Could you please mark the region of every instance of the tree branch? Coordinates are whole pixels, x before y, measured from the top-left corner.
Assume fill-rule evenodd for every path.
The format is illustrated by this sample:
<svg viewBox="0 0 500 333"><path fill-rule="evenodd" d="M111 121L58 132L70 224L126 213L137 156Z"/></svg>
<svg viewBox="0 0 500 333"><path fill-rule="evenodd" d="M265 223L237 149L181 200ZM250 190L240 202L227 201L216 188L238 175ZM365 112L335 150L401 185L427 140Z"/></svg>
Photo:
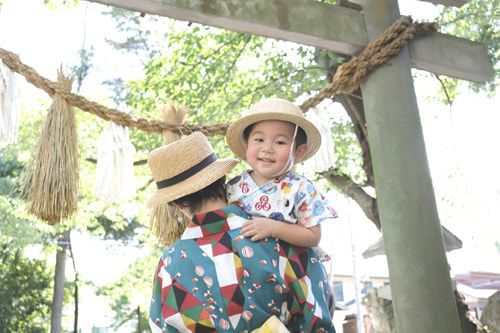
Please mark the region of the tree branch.
<svg viewBox="0 0 500 333"><path fill-rule="evenodd" d="M340 191L348 196L354 200L361 208L365 214L375 225L380 231L381 226L377 203L376 199L371 196L367 193L364 190L361 186L353 182L351 178L346 175L342 174L334 174L331 170L319 173L332 184L336 186Z"/></svg>
<svg viewBox="0 0 500 333"><path fill-rule="evenodd" d="M351 94L336 94L336 100L342 104L354 125L354 130L361 147L363 160L363 170L365 171L367 179L367 185L375 187L375 183L372 164L370 146L369 148L368 134L367 130L363 104L362 103L361 92L359 89Z"/></svg>
<svg viewBox="0 0 500 333"><path fill-rule="evenodd" d="M147 164L147 159L143 159L145 160L134 161L133 164L134 166L138 166L142 165ZM86 161L95 164L97 164L97 159L93 158L85 158Z"/></svg>
<svg viewBox="0 0 500 333"><path fill-rule="evenodd" d="M439 75L435 74L433 75L436 77L440 84L446 97L447 101L450 106L452 105L453 101L452 101L445 84L441 79Z"/></svg>

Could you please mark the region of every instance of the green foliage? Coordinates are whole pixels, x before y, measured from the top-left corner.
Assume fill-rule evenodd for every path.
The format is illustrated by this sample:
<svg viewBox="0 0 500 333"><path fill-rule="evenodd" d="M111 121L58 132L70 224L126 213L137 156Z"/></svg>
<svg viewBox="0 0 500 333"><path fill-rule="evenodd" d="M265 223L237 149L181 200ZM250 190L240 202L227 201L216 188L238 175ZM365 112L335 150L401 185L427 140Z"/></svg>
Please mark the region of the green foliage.
<svg viewBox="0 0 500 333"><path fill-rule="evenodd" d="M16 152L12 150L0 149L0 177L17 177L22 169L24 165L18 161Z"/></svg>
<svg viewBox="0 0 500 333"><path fill-rule="evenodd" d="M188 106L191 110L188 123L196 124L225 123L233 120L251 104L265 96L279 95L285 98L293 99L305 91L318 90L324 85L324 72L308 67L311 62L313 50L307 47L219 29L147 15L141 18L135 13L114 9L108 13L117 21L117 26L125 37L117 41L110 41L114 47L131 55L136 54L139 62L146 54L149 58L144 69L144 78L130 83L130 94L127 98L127 104L141 116L152 119L159 119L157 104L171 101ZM131 139L139 153L161 145L161 138L157 135L145 134L131 129ZM220 142L222 138L217 138L215 142Z"/></svg>
<svg viewBox="0 0 500 333"><path fill-rule="evenodd" d="M83 48L79 50L80 62L79 66L74 66L71 70L75 75L77 87L77 91L80 91L83 81L88 74L89 74L89 70L93 67L92 62L94 55L94 49L92 46L88 49Z"/></svg>
<svg viewBox="0 0 500 333"><path fill-rule="evenodd" d="M0 288L0 326L6 332L45 332L49 329L50 317L51 294L52 290L50 286L52 280L51 271L44 260L34 259L31 260L23 256L21 250L13 250L5 243L0 249Z"/></svg>
<svg viewBox="0 0 500 333"><path fill-rule="evenodd" d="M168 39L166 32L161 28L168 19L164 19L156 16L145 15L119 8L113 7L106 11L102 14L108 16L116 22L116 28L119 33L119 39L106 38L106 42L115 49L123 51L131 55L135 55L139 63L144 65L144 59L148 59L159 54L161 50L160 45L164 41Z"/></svg>
<svg viewBox="0 0 500 333"><path fill-rule="evenodd" d="M171 101L190 107L188 123L203 124L226 123L235 119L252 104L264 97L277 95L293 100L303 92L320 89L324 84L324 74L316 69L309 69L305 66L311 62L312 50L259 37L223 30L195 25L185 27L173 24L169 35L168 48L160 55L151 59L145 66L145 78L131 83L131 93L128 104L143 116L149 116L159 103ZM142 140L133 144L139 149L145 149L144 144L151 144L153 140ZM297 48L306 59L294 56ZM227 152L221 151L221 157L229 156ZM219 138L217 142L224 141Z"/></svg>
<svg viewBox="0 0 500 333"><path fill-rule="evenodd" d="M23 163L19 162L15 151L11 150L2 149L0 152L0 195L11 195L18 196L20 192L19 186L15 182L16 177L18 176L24 166Z"/></svg>
<svg viewBox="0 0 500 333"><path fill-rule="evenodd" d="M43 0L44 5L51 9L57 9L62 6L63 7L71 8L79 5L79 0Z"/></svg>
<svg viewBox="0 0 500 333"><path fill-rule="evenodd" d="M113 220L104 215L96 216L96 218L99 225L103 228L104 232L103 239L107 240L110 239L119 240L126 243L132 240L137 234L137 229L145 227L138 221L137 217L129 217L119 216ZM89 226L88 229L91 232L97 229L97 226Z"/></svg>
<svg viewBox="0 0 500 333"><path fill-rule="evenodd" d="M306 73L297 69L287 58L287 53L282 51L273 54L273 58L268 56L275 44L263 38L205 27L193 26L190 33L174 31L169 35L169 49L164 54L153 59L146 65L145 80L132 83L133 98L129 101L133 107L148 110L153 109L157 101L173 101L187 106L196 112L192 117L193 122L199 123L220 122L235 120L238 111L268 94L281 95L285 98L298 97L300 87Z"/></svg>
<svg viewBox="0 0 500 333"><path fill-rule="evenodd" d="M336 118L333 123L332 132L335 151L335 168L337 172L345 175L349 175L356 183L361 184L365 181L365 173L361 166L362 160L360 157L362 153L360 145L354 132L353 125L349 118L346 114L345 116Z"/></svg>
<svg viewBox="0 0 500 333"><path fill-rule="evenodd" d="M0 223L0 244L7 244L11 250L24 249L26 246L36 244L41 244L48 240L51 236L50 229L45 225L40 224L31 218L27 217L25 213L23 203L4 195L0 195L0 219L3 223Z"/></svg>
<svg viewBox="0 0 500 333"><path fill-rule="evenodd" d="M463 6L459 8L448 6L443 6L440 14L435 20L439 23L441 32L465 38L474 41L483 43L487 49L487 51L494 68L494 76L485 84L468 83L472 90L476 92L483 90L487 91L490 96L495 95L495 90L499 83L500 73L500 68L499 64L500 58L500 0L470 0ZM454 87L448 87L448 80L445 85L452 95L456 91Z"/></svg>
<svg viewBox="0 0 500 333"><path fill-rule="evenodd" d="M49 109L48 99L44 101L40 100L35 104L31 105L21 104L20 111L20 124L22 124L19 129L18 138L15 150L18 154L18 160L25 162L29 159L34 152L38 139L43 128L46 115Z"/></svg>
<svg viewBox="0 0 500 333"><path fill-rule="evenodd" d="M336 68L349 60L347 56L335 53L336 52L321 49L317 49L316 54L315 61L320 64L326 68Z"/></svg>
<svg viewBox="0 0 500 333"><path fill-rule="evenodd" d="M15 198L12 189L23 166L17 159L17 150L10 146L0 152L0 188L2 192L0 196L0 245L0 299L0 327L4 328L9 332L46 332L49 324L51 296L52 290L50 286L52 279L52 272L45 260L45 249L43 244L48 243L52 236L50 229L27 216L24 210L24 202ZM24 254L26 250L33 249L39 258L33 259L27 258Z"/></svg>

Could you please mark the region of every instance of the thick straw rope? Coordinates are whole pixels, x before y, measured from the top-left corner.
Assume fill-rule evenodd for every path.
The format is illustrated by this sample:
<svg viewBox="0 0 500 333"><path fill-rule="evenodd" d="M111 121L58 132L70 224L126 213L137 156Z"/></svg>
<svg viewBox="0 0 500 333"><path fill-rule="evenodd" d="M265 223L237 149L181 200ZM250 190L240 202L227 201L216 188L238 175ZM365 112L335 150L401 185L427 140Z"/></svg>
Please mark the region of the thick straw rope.
<svg viewBox="0 0 500 333"><path fill-rule="evenodd" d="M323 89L315 96L305 101L300 107L304 113L318 104L325 98L330 98L340 92L348 93L357 89L371 71L381 66L400 51L414 36L436 32L438 28L437 23L413 23L409 16L403 16L376 39L368 45L362 53L357 57L339 67L332 83ZM34 69L22 63L17 55L6 50L0 48L0 57L11 70L24 76L28 82L43 90L53 98L56 93L64 98L72 105L84 111L94 114L107 121L113 121L118 124L129 127L134 127L148 132L161 134L165 131L172 131L186 135L198 130L209 137L217 134L224 135L230 123L206 125L190 125L186 124L180 125L170 123L163 121L149 120L122 112L115 109L110 109L76 94L66 91L58 84L40 76Z"/></svg>
<svg viewBox="0 0 500 333"><path fill-rule="evenodd" d="M316 95L305 101L300 107L305 112L320 103L323 99L331 97L339 92L350 93L359 88L370 72L381 66L394 56L416 35L431 34L437 32L438 27L438 23L412 23L411 17L407 16L403 16L398 20L374 41L369 43L362 53L350 61L339 66L331 84L324 88Z"/></svg>
<svg viewBox="0 0 500 333"><path fill-rule="evenodd" d="M107 108L95 102L90 101L79 95L69 92L63 90L60 85L41 76L32 68L22 63L16 54L0 48L0 57L6 66L12 70L24 76L28 82L43 90L52 97L57 93L63 97L73 106L77 107L82 110L93 114L107 121L112 121L120 125L130 127L134 127L147 132L161 134L165 131L169 130L185 134L190 134L196 131L200 131L204 133L208 136L212 136L216 134L225 134L229 124L205 125L185 125L179 126L162 121L149 120L122 112L118 110Z"/></svg>

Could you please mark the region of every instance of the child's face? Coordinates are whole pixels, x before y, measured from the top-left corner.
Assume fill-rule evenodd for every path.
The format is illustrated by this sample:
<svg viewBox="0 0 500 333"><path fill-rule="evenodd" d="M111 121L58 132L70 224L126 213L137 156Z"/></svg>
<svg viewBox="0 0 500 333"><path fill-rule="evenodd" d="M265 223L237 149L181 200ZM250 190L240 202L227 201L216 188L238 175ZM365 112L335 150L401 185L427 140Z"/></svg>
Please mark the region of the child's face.
<svg viewBox="0 0 500 333"><path fill-rule="evenodd" d="M299 162L307 149L307 145L301 145L297 151L291 148L294 143L294 137L295 125L284 121L274 120L266 120L255 124L249 135L246 150L246 157L247 161L261 181L257 182L262 184L290 170L294 163Z"/></svg>

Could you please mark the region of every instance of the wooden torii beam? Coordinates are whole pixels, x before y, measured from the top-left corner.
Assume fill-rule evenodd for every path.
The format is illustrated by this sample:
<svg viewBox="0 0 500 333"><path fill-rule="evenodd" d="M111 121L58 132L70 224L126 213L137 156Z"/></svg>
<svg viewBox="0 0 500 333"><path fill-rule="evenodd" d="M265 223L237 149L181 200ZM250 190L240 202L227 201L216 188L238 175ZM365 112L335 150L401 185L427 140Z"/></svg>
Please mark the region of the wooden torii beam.
<svg viewBox="0 0 500 333"><path fill-rule="evenodd" d="M368 43L367 32L363 15L359 10L326 4L318 1L304 0L275 0L259 1L251 7L245 4L245 0L178 1L172 0L90 0L90 1L139 12L164 16L180 20L191 21L220 28L313 46L348 55L358 55ZM484 82L492 77L492 68L484 45L453 36L436 33L438 34L417 39L409 43L411 63L412 67L456 78L477 82ZM450 2L464 2L464 0L439 0Z"/></svg>
<svg viewBox="0 0 500 333"><path fill-rule="evenodd" d="M461 332L437 210L411 72L411 66L454 77L475 81L488 80L492 75L492 68L483 45L450 36L436 34L435 36L420 38L406 47L386 64L370 74L361 86L377 192L377 198L390 276L396 327L397 332L410 333L432 332L453 333ZM308 0L261 0L252 2L252 6L243 0L209 0L187 1L165 0L90 0L100 3L136 11L166 16L232 30L315 46L346 54L358 54L367 43L374 40L400 17L398 0L358 0L363 12ZM436 0L456 3L461 0Z"/></svg>

